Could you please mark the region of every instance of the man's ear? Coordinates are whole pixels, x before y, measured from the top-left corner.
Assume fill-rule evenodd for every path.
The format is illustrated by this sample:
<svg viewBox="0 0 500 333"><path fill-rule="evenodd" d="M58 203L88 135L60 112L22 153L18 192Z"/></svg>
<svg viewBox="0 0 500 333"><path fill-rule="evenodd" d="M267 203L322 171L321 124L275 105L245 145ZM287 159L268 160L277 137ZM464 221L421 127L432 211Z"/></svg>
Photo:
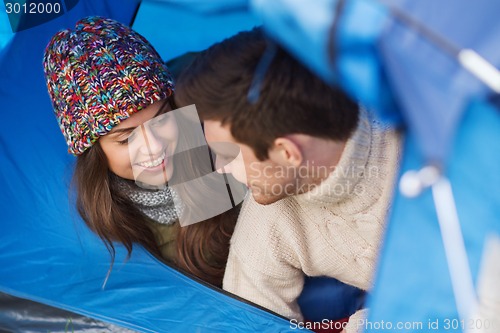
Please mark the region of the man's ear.
<svg viewBox="0 0 500 333"><path fill-rule="evenodd" d="M300 145L294 140L291 138L281 137L275 139L273 146L269 151L269 158L274 162L280 165L297 167L302 164L303 159L304 157Z"/></svg>

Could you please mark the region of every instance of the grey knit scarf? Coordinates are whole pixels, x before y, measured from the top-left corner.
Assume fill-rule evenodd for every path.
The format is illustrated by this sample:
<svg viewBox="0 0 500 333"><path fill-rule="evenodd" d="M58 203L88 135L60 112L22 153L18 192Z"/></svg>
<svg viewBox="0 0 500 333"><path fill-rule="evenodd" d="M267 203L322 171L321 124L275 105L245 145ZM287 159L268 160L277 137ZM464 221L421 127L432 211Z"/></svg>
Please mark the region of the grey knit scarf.
<svg viewBox="0 0 500 333"><path fill-rule="evenodd" d="M143 214L160 224L170 225L177 221L182 211L182 207L177 207L174 203L174 198L177 203L181 202L179 196L173 189L167 187L164 189L156 190L144 189L131 182L116 176L118 187L136 206Z"/></svg>

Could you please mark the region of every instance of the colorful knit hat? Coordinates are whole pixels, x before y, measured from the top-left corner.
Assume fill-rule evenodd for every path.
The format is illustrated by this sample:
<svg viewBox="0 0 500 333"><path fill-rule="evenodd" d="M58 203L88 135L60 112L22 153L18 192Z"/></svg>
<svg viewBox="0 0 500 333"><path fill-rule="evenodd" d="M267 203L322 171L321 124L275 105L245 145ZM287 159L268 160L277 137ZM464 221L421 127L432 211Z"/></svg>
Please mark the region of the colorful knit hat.
<svg viewBox="0 0 500 333"><path fill-rule="evenodd" d="M77 22L74 31L64 30L57 33L51 40L46 48L43 62L47 85L57 120L69 147L68 152L79 155L96 142L100 136L107 134L112 128L138 111L159 100L164 99L172 95L174 88L172 77L159 55L146 39L126 26L116 21L99 17L88 17Z"/></svg>

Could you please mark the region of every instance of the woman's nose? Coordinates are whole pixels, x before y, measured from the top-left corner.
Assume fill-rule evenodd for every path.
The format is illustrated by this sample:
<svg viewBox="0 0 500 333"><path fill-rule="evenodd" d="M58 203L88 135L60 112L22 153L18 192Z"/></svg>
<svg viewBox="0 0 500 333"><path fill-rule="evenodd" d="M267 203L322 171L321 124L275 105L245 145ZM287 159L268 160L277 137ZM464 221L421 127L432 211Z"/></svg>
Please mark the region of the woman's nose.
<svg viewBox="0 0 500 333"><path fill-rule="evenodd" d="M141 130L141 134L144 142L141 146L141 151L146 154L153 156L155 156L159 154L163 151L164 147L163 143L160 137L147 125L140 125Z"/></svg>

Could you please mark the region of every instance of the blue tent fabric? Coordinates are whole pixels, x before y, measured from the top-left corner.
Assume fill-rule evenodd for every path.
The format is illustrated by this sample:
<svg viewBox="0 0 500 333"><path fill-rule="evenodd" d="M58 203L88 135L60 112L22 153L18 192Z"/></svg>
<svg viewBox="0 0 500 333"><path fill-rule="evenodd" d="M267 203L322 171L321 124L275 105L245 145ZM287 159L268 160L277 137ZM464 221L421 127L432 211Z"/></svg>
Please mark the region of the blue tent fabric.
<svg viewBox="0 0 500 333"><path fill-rule="evenodd" d="M455 131L472 98L486 98L492 91L469 72L460 67L455 55L451 54L431 40L427 38L399 18L393 16L381 41L382 60L393 91L398 95L402 112L419 139L418 143L427 161L440 163L451 149ZM496 38L500 33L500 24L493 13L500 11L500 3L494 0L482 1L480 7L468 1L426 1L416 3L412 1L386 1L394 10L403 11L415 21L420 22L435 35L439 36L458 49L471 48L498 68L500 64L500 51ZM414 75L415 68L419 68L419 75Z"/></svg>
<svg viewBox="0 0 500 333"><path fill-rule="evenodd" d="M369 302L371 310L367 332L378 332L374 325L379 325L382 320L395 325L399 322L409 325L414 322L423 325L422 333L429 329L428 324L437 320L441 323L440 331L444 331L445 320L459 320L445 256L430 190L415 199L406 198L398 194L395 200L390 224L387 233L375 288ZM453 144L448 173L453 188L472 273L476 284L485 241L488 236L500 233L500 195L498 188L500 177L498 170L500 163L500 153L491 144L500 140L500 117L497 109L484 102L475 102L466 112L457 133L457 138ZM419 168L424 158L418 149L415 136L409 134L405 146L405 157L403 163L403 171ZM398 329L397 332L410 332L417 331L414 326L406 329ZM461 332L461 328L447 331Z"/></svg>
<svg viewBox="0 0 500 333"><path fill-rule="evenodd" d="M11 40L14 34L11 30L9 23L8 17L3 3L0 3L0 60L1 58L4 50Z"/></svg>
<svg viewBox="0 0 500 333"><path fill-rule="evenodd" d="M234 8L235 2L227 1L204 2L192 0L188 2L178 1L158 2L154 1L142 3L140 11L134 21L133 28L147 38L165 60L169 60L181 55L187 51L194 52L200 51L240 31L249 30L262 23L247 11L245 6L241 5ZM246 1L236 1L236 3L246 4Z"/></svg>

